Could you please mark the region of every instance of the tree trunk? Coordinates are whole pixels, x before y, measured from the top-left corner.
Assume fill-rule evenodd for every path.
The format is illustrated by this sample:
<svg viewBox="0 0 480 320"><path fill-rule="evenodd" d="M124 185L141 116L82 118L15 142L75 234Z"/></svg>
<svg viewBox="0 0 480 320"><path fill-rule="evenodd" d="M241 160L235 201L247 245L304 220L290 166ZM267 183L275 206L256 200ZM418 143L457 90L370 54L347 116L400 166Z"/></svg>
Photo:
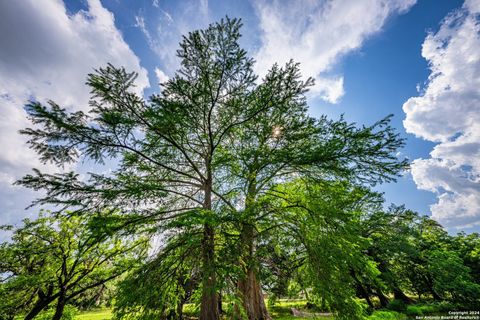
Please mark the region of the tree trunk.
<svg viewBox="0 0 480 320"><path fill-rule="evenodd" d="M365 299L370 308L374 309L374 306L371 300L368 292L363 285L359 279L356 275L354 269L350 269L352 270L350 271L351 275L355 281L357 285L357 291L359 291L360 295Z"/></svg>
<svg viewBox="0 0 480 320"><path fill-rule="evenodd" d="M432 295L432 296L435 301L439 301L442 300L439 294L434 290L433 285L433 281L431 276L427 275L427 279L429 290Z"/></svg>
<svg viewBox="0 0 480 320"><path fill-rule="evenodd" d="M394 299L400 300L408 304L409 304L413 301L408 297L407 297L399 287L397 284L393 275L391 275L390 279L382 277L388 283L389 283L394 295ZM386 265L383 261L379 261L379 265L378 267L382 274L390 274Z"/></svg>
<svg viewBox="0 0 480 320"><path fill-rule="evenodd" d="M245 278L239 280L238 284L238 288L242 296L243 306L245 310L249 320L267 320L271 319L265 304L260 284L260 282L257 277L256 270L253 268L248 268Z"/></svg>
<svg viewBox="0 0 480 320"><path fill-rule="evenodd" d="M249 224L244 224L242 230L240 238L242 243L242 257L241 257L246 265L245 274L238 280L237 288L241 296L243 307L247 315L249 320L264 320L271 319L265 304L260 282L257 275L258 273L254 259L254 226Z"/></svg>
<svg viewBox="0 0 480 320"><path fill-rule="evenodd" d="M374 306L370 298L370 296L366 289L364 287L361 283L358 283L358 287L359 289L361 294L365 299L367 303L370 308L374 309Z"/></svg>
<svg viewBox="0 0 480 320"><path fill-rule="evenodd" d="M58 298L54 316L53 316L52 320L60 320L63 314L64 308L66 304L66 294L65 292L61 292L59 297Z"/></svg>
<svg viewBox="0 0 480 320"><path fill-rule="evenodd" d="M202 243L202 271L203 275L202 282L203 287L202 292L200 311L200 320L218 320L220 316L218 308L218 298L216 285L215 254L215 241L214 237L215 235L214 228L208 221L204 225L204 229ZM211 176L210 174L205 185L204 210L211 210L212 206L211 202L212 192L212 183Z"/></svg>
<svg viewBox="0 0 480 320"><path fill-rule="evenodd" d="M30 320L35 318L47 305L35 305L30 312L26 315L24 319L26 320Z"/></svg>
<svg viewBox="0 0 480 320"><path fill-rule="evenodd" d="M381 307L385 307L389 304L389 300L381 290L377 288L375 291L376 296L379 298L380 303Z"/></svg>
<svg viewBox="0 0 480 320"><path fill-rule="evenodd" d="M214 262L214 232L213 227L208 224L204 224L204 236L202 245L203 257L203 283L200 313L200 320L215 320L219 319L218 298L216 291L216 278Z"/></svg>
<svg viewBox="0 0 480 320"><path fill-rule="evenodd" d="M26 320L30 320L33 319L53 301L50 300L38 300L30 312L26 315L24 319Z"/></svg>
<svg viewBox="0 0 480 320"><path fill-rule="evenodd" d="M430 289L433 299L436 301L441 301L442 299L436 292L433 288Z"/></svg>
<svg viewBox="0 0 480 320"><path fill-rule="evenodd" d="M182 320L183 318L183 308L185 301L186 300L182 299L178 302L176 310L176 315L177 319Z"/></svg>
<svg viewBox="0 0 480 320"><path fill-rule="evenodd" d="M393 290L394 295L394 299L400 300L408 304L409 304L412 302L410 298L406 296L400 288L396 287L394 287Z"/></svg>

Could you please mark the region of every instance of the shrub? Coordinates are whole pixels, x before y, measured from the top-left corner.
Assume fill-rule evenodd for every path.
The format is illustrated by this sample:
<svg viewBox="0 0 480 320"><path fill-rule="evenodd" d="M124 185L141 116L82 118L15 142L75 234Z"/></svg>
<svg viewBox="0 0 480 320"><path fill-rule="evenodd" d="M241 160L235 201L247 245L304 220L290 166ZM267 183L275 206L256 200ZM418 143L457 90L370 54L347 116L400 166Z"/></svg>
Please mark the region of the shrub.
<svg viewBox="0 0 480 320"><path fill-rule="evenodd" d="M424 315L424 308L421 307L423 306L414 305L416 306L408 306L405 312L407 314L411 316L420 316Z"/></svg>
<svg viewBox="0 0 480 320"><path fill-rule="evenodd" d="M406 320L407 316L403 314L393 311L375 311L372 315L367 318L369 320Z"/></svg>
<svg viewBox="0 0 480 320"><path fill-rule="evenodd" d="M387 309L394 311L400 312L404 312L407 308L406 304L402 301L397 299L394 299L388 304Z"/></svg>
<svg viewBox="0 0 480 320"><path fill-rule="evenodd" d="M66 305L62 316L61 319L64 320L74 320L78 312L77 308L71 305ZM51 320L55 312L55 309L49 309L45 311L44 311L38 315L39 316L35 319L42 320Z"/></svg>

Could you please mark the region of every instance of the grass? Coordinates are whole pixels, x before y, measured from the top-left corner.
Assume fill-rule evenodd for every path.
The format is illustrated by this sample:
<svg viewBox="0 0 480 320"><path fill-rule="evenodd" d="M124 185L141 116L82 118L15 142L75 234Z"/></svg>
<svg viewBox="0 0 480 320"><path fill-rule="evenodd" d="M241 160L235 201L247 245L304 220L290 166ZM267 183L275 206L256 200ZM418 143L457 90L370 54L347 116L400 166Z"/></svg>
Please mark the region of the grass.
<svg viewBox="0 0 480 320"><path fill-rule="evenodd" d="M368 320L406 320L407 316L403 314L394 311L390 311L380 310L379 311L375 311L373 314L368 317Z"/></svg>
<svg viewBox="0 0 480 320"><path fill-rule="evenodd" d="M405 320L416 316L438 314L442 311L451 310L452 306L447 304L438 304L418 303L420 304L406 306L406 309L399 312L391 310L377 310L366 319L370 320ZM291 313L291 307L301 311L305 311L305 300L293 300L281 299L273 306L268 308L273 319L278 320L304 320L308 319L331 320L335 319L331 316L320 316L298 317L294 317ZM111 320L112 314L110 309L101 309L81 313L74 318L77 320ZM198 310L191 304L187 304L184 309L185 315L193 316Z"/></svg>
<svg viewBox="0 0 480 320"><path fill-rule="evenodd" d="M282 300L278 300L275 306L269 307L270 313L273 319L284 320L292 320L315 319L330 320L334 318L331 316L321 316L315 317L317 316L303 317L296 317L291 314L291 307L301 311L305 311L305 306L306 300L286 300L280 299Z"/></svg>
<svg viewBox="0 0 480 320"><path fill-rule="evenodd" d="M273 319L278 320L302 320L311 319L332 320L333 317L324 316L318 317L294 317L291 313L291 308L295 308L299 310L304 310L305 304L305 300L279 300L275 306L269 308L271 314ZM110 320L112 316L111 310L104 309L102 310L94 310L86 312L81 313L74 318L77 320ZM188 314L192 313L194 311L192 305L185 305L185 313Z"/></svg>
<svg viewBox="0 0 480 320"><path fill-rule="evenodd" d="M74 318L77 320L109 320L113 317L112 316L111 310L107 309L102 309L104 310L94 310L86 312L81 313Z"/></svg>

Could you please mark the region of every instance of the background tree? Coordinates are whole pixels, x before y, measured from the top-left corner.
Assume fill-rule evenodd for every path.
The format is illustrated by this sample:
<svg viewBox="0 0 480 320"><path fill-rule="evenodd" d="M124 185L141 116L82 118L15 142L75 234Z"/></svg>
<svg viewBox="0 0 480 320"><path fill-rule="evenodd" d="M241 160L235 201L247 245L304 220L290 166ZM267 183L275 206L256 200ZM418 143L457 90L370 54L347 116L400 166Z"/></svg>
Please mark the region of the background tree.
<svg viewBox="0 0 480 320"><path fill-rule="evenodd" d="M468 234L461 232L452 239L451 248L453 251L457 252L462 259L465 265L469 267L471 271L471 275L476 284L480 284L480 233L474 233Z"/></svg>
<svg viewBox="0 0 480 320"><path fill-rule="evenodd" d="M370 239L367 254L373 258L381 272L380 277L385 285L382 289L381 283L369 282L367 286L370 292L378 297L382 306L386 306L389 301L384 292L393 293L394 298L405 303L414 302L406 293L415 293L420 297L430 297L437 301L444 300L453 300L463 303L472 303L478 289L472 277L474 275L466 263L459 256L459 251L454 244L462 240L462 235L457 237L451 236L435 221L428 217L407 209L403 206L391 206L387 211L379 210L367 215L362 220L363 236Z"/></svg>
<svg viewBox="0 0 480 320"><path fill-rule="evenodd" d="M369 292L377 296L382 306L385 306L390 302L386 295L393 292L394 298L407 303L411 302L409 297L401 290L407 286L408 278L407 273L411 273L411 263L415 258L418 252L415 246L416 232L413 227L417 223L419 218L417 214L402 207L391 206L387 211L380 208L366 215L362 221L363 237L370 239L370 245L367 252L377 264L381 273L380 277L382 281L387 287L382 288L381 283L374 283L366 284Z"/></svg>
<svg viewBox="0 0 480 320"><path fill-rule="evenodd" d="M192 300L193 296L200 298L201 270L201 257L198 253L201 249L202 232L195 223L191 223L199 230L196 234L192 232L175 233L170 237L163 240L161 246L155 250L159 252L149 257L143 265L130 271L127 277L119 283L116 297L114 313L116 318L121 319L125 317L133 319L183 319L183 307L186 302L198 303L198 300Z"/></svg>
<svg viewBox="0 0 480 320"><path fill-rule="evenodd" d="M25 319L32 319L54 302L56 302L55 312L52 319L57 320L61 318L65 305L74 298L109 281L118 277L133 266L138 257L145 253L146 244L145 240L141 239L134 241L118 236L111 236L94 232L89 228L92 221L82 216L66 216L41 213L37 220L24 220L24 226L14 229L10 226L5 227L13 230L12 242L5 242L0 245L0 272L3 276L1 285L2 297L0 305L4 313L12 312L13 314L26 313Z"/></svg>

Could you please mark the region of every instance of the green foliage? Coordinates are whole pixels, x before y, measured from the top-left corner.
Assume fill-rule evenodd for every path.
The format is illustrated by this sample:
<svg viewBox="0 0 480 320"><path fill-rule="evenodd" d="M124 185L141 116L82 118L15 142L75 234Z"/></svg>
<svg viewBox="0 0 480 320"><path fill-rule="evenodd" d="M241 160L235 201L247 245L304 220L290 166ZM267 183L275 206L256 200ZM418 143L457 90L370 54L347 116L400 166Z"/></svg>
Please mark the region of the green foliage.
<svg viewBox="0 0 480 320"><path fill-rule="evenodd" d="M472 277L475 283L480 284L480 233L474 233L468 234L460 233L452 239L451 250L455 251L462 259L465 265L470 268Z"/></svg>
<svg viewBox="0 0 480 320"><path fill-rule="evenodd" d="M0 312L8 314L31 313L36 314L55 302L62 305L87 291L95 288L119 276L135 264L137 257L145 252L146 244L143 239L136 240L124 238L120 235L112 236L105 234L99 235L89 229L90 217L86 214L81 216L55 215L43 212L36 220L25 219L23 226L13 229L13 235L11 241L0 244L0 274L5 275L0 284L0 290L2 294L0 301Z"/></svg>
<svg viewBox="0 0 480 320"><path fill-rule="evenodd" d="M371 320L407 320L407 316L403 314L393 311L376 311L366 319Z"/></svg>
<svg viewBox="0 0 480 320"><path fill-rule="evenodd" d="M403 312L407 309L407 305L406 304L404 301L398 299L394 299L388 304L387 308L390 310L399 312Z"/></svg>
<svg viewBox="0 0 480 320"><path fill-rule="evenodd" d="M400 296L403 291L415 293L419 296L431 297L438 301L445 300L460 302L467 305L478 302L478 284L474 280L475 275L469 267L477 268L474 262L477 235L473 234L468 237L462 234L456 237L448 235L446 231L436 222L425 216L420 216L416 213L401 207L391 206L387 212L379 211L368 214L362 222L364 230L363 234L372 240L367 252L378 265L381 273L380 277L385 286L373 283L373 287L381 288L380 290L394 292L395 298L405 300L405 296ZM460 253L464 258L460 258Z"/></svg>
<svg viewBox="0 0 480 320"><path fill-rule="evenodd" d="M382 233L365 234L362 223L365 211L372 212L381 200L362 185L393 181L409 163L396 157L396 152L405 143L390 125L391 115L368 126L358 126L343 119L331 120L324 116L317 119L310 117L305 93L313 83L312 79L302 80L298 63L291 61L284 66L274 65L260 82L253 72L253 61L239 45L241 21L227 18L183 37L177 55L181 62L178 72L162 86L162 92L145 100L133 92L136 74L111 65L98 69L86 80L92 94L89 112L70 112L51 101L45 105L36 101L29 103L26 108L34 127L22 131L43 162L53 162L59 166L81 160L102 163L111 158L118 160L119 166L109 173L89 173L84 180L77 172L47 174L35 170L17 183L45 193L34 203L72 207L75 213L103 211L88 222L92 237L153 235L162 242L155 254L129 273L120 284L115 306L116 316L149 319L181 313L181 306L188 301L200 302L203 319L217 319L217 299L220 291L234 303L250 304L240 285L253 279L257 284L254 297L262 296L261 280L274 297L302 294L345 319L361 319L365 307L357 297L357 292L365 283L377 290L407 285L402 281L390 281L403 272L399 265L409 259L404 248L410 248L409 240L398 243L384 238L385 249L370 246ZM392 262L388 254L400 251ZM380 265L388 269L379 271Z"/></svg>
<svg viewBox="0 0 480 320"><path fill-rule="evenodd" d="M77 308L69 304L65 306L61 319L62 320L75 320L77 315L78 315L78 310ZM51 320L55 312L55 309L49 309L40 313L36 319L41 320Z"/></svg>
<svg viewBox="0 0 480 320"><path fill-rule="evenodd" d="M480 296L480 285L472 282L469 271L469 268L463 264L463 262L455 252L447 251L434 250L429 253L427 258L428 264L427 270L432 274L433 280L433 288L438 295L449 297L452 301L467 302L475 302Z"/></svg>
<svg viewBox="0 0 480 320"><path fill-rule="evenodd" d="M201 237L194 238L188 234L165 239L166 244L154 258L150 259L138 269L134 269L119 283L114 312L117 319L157 319L173 314L179 316L179 312L187 301L191 300L195 292L200 292L199 288L201 280L200 275L200 257L195 254L200 247Z"/></svg>
<svg viewBox="0 0 480 320"><path fill-rule="evenodd" d="M352 187L346 183L337 183L306 181L298 181L277 188L272 194L286 210L282 210L286 222L285 227L287 233L293 234L297 240L297 251L299 245L304 251L307 264L308 283L313 289L314 297L311 301L328 305L333 311L337 312L340 319L361 319L364 311L364 306L355 296L354 286L356 275L368 274L373 277L378 272L373 264L362 252L368 243L361 237L359 230L359 224L362 206L369 204L369 200L372 196L368 190Z"/></svg>

